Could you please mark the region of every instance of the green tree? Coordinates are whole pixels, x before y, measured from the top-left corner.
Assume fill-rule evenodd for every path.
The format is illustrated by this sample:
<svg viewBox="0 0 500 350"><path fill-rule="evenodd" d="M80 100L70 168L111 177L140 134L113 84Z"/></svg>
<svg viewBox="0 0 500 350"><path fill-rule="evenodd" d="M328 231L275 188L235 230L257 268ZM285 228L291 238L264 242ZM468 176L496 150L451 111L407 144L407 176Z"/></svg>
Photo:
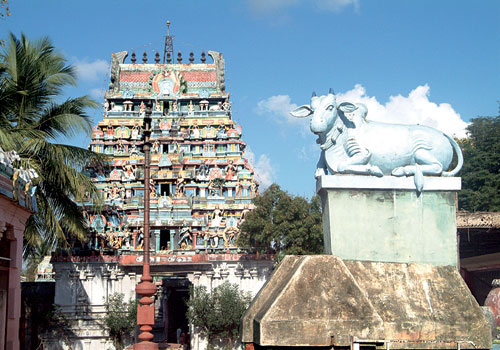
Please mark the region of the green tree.
<svg viewBox="0 0 500 350"><path fill-rule="evenodd" d="M462 177L462 191L459 192L458 201L459 209L462 209L473 212L478 211L500 211L500 116L495 117L483 117L472 119L470 124L467 128L469 137L460 141L464 157L464 165L459 175Z"/></svg>
<svg viewBox="0 0 500 350"><path fill-rule="evenodd" d="M313 197L310 202L300 196L291 196L276 184L272 184L264 193L254 199L255 209L249 213L241 227L242 232L238 240L239 245L245 247L255 247L259 253L270 253L278 255L278 259L282 256L288 254L318 254L323 252L323 240L321 216L321 203L318 196Z"/></svg>
<svg viewBox="0 0 500 350"><path fill-rule="evenodd" d="M205 286L194 287L190 289L190 296L187 302L188 309L187 316L188 320L194 327L198 328L201 334L207 338L209 349L213 349L217 343L221 348L226 344L228 349L233 349L233 345L239 336L239 326L241 317L250 304L252 298L249 293L241 292L237 285L226 282L208 292Z"/></svg>
<svg viewBox="0 0 500 350"><path fill-rule="evenodd" d="M36 189L37 210L28 220L24 235L25 241L24 257L29 257L34 248L56 236L55 246L67 246L70 239L86 240L87 226L82 213L75 201L80 201L87 195L97 195L96 188L88 177L80 171L91 161L99 162L102 157L92 152L78 147L55 143L56 137L70 137L91 133L91 117L86 114L87 107L96 107L96 103L86 96L62 100L63 88L76 84L76 73L74 68L66 64L66 60L56 52L49 39L45 38L37 41L31 41L22 34L20 39L11 34L0 56L3 65L0 70L0 146L4 151L16 150L22 159L14 166L33 169L40 175L32 182Z"/></svg>
<svg viewBox="0 0 500 350"><path fill-rule="evenodd" d="M104 318L104 323L109 330L109 333L113 340L116 349L123 349L125 337L132 335L134 329L136 324L137 310L137 301L130 299L129 302L124 302L124 293L114 293L109 296L108 300L105 304L106 310L106 314Z"/></svg>
<svg viewBox="0 0 500 350"><path fill-rule="evenodd" d="M9 2L6 0L0 0L0 18L11 15L9 7Z"/></svg>

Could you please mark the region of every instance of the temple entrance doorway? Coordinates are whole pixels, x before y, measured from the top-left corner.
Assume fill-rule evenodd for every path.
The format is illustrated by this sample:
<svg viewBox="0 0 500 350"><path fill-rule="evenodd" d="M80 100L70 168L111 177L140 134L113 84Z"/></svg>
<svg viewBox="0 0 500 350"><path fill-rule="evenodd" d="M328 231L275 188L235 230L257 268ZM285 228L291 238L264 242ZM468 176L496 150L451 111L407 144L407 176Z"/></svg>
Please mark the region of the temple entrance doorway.
<svg viewBox="0 0 500 350"><path fill-rule="evenodd" d="M178 343L177 333L182 333L186 334L189 330L189 327L187 317L187 307L186 303L189 297L189 289L191 282L184 276L164 277L162 283L164 294L163 304L164 312L163 310L166 341L169 343ZM182 332L177 332L179 328Z"/></svg>

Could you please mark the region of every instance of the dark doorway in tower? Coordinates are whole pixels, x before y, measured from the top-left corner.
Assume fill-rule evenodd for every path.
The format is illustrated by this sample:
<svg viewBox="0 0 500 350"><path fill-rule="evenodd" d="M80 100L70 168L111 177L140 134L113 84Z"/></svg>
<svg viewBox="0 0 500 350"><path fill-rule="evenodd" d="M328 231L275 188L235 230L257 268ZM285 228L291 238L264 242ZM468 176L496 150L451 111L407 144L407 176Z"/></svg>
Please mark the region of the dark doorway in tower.
<svg viewBox="0 0 500 350"><path fill-rule="evenodd" d="M187 339L186 335L189 330L188 321L186 316L187 312L187 307L186 302L189 297L189 287L191 284L187 278L182 276L174 276L164 278L162 283L164 294L162 303L166 341L169 343L178 343L178 339L177 334L184 333L184 339Z"/></svg>
<svg viewBox="0 0 500 350"><path fill-rule="evenodd" d="M160 185L160 192L161 196L169 196L171 192L170 191L170 184L168 183L163 183L161 184Z"/></svg>
<svg viewBox="0 0 500 350"><path fill-rule="evenodd" d="M160 250L170 250L170 230L166 229L161 229L160 232Z"/></svg>

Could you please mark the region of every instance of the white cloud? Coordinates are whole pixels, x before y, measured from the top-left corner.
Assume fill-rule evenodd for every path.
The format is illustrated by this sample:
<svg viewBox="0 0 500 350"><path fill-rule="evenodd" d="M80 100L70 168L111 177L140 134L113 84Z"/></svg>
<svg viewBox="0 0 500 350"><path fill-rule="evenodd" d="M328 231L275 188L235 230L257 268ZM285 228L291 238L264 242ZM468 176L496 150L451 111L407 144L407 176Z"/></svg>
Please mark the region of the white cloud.
<svg viewBox="0 0 500 350"><path fill-rule="evenodd" d="M100 79L105 80L110 71L110 67L108 62L100 59L89 62L86 60L79 60L77 59L74 64L77 72L78 78L85 81L96 81Z"/></svg>
<svg viewBox="0 0 500 350"><path fill-rule="evenodd" d="M296 150L298 158L303 161L309 161L312 159L316 160L318 156L319 152L318 151L319 149L317 144L315 143L309 143L309 144L302 146L299 150L299 148Z"/></svg>
<svg viewBox="0 0 500 350"><path fill-rule="evenodd" d="M278 13L285 9L293 6L297 4L300 0L247 0L248 6L250 7L251 11L255 13L255 14L270 15Z"/></svg>
<svg viewBox="0 0 500 350"><path fill-rule="evenodd" d="M352 5L356 11L359 9L359 0L287 0L247 0L247 4L252 12L257 15L264 15L268 16L273 15L283 15L284 11L301 3L308 5L311 4L320 11L337 12L337 13L341 11L345 8Z"/></svg>
<svg viewBox="0 0 500 350"><path fill-rule="evenodd" d="M315 3L318 8L318 9L333 12L339 12L343 10L344 8L352 5L353 6L355 11L359 11L359 0L315 0Z"/></svg>
<svg viewBox="0 0 500 350"><path fill-rule="evenodd" d="M286 95L275 95L263 100L258 102L256 110L258 114L273 117L277 122L283 121L292 122L300 122L302 119L295 118L290 115L290 111L294 110L298 106L292 102L290 96Z"/></svg>
<svg viewBox="0 0 500 350"><path fill-rule="evenodd" d="M412 90L407 97L400 95L390 97L388 102L382 104L377 101L375 97L367 95L365 88L358 83L353 89L346 92L337 94L337 103L344 101L363 103L368 107L368 112L367 119L383 122L407 124L418 124L430 126L447 133L453 136L462 137L466 136L465 128L467 127L467 123L461 119L460 114L455 111L450 104L446 103L437 104L429 100L430 92L430 88L427 84L419 86Z"/></svg>
<svg viewBox="0 0 500 350"><path fill-rule="evenodd" d="M340 103L346 101L356 103L364 103L368 109L367 119L382 122L406 124L418 124L430 126L454 136L462 138L466 136L466 131L467 123L461 119L460 114L455 111L449 103L442 103L438 104L429 100L430 92L430 88L427 84L417 87L409 93L408 97L400 95L390 97L388 102L384 104L380 103L374 96L368 96L364 87L357 83L354 88L346 92L337 94L337 102ZM274 116L276 120L281 122L285 121L293 124L301 123L308 128L308 118L298 119L290 116L289 112L298 106L293 103L288 95L275 95L257 103L257 113Z"/></svg>
<svg viewBox="0 0 500 350"><path fill-rule="evenodd" d="M98 101L104 100L104 97L105 89L101 88L95 88L90 90L90 96Z"/></svg>
<svg viewBox="0 0 500 350"><path fill-rule="evenodd" d="M261 154L255 166L255 170L256 178L263 190L270 186L275 180L275 173L274 169L271 164L271 159L265 154Z"/></svg>
<svg viewBox="0 0 500 350"><path fill-rule="evenodd" d="M275 181L276 177L275 171L271 164L271 159L265 154L260 155L256 163L255 160L255 155L251 149L248 145L245 151L244 156L253 167L255 172L255 178L259 183L261 192L271 185Z"/></svg>

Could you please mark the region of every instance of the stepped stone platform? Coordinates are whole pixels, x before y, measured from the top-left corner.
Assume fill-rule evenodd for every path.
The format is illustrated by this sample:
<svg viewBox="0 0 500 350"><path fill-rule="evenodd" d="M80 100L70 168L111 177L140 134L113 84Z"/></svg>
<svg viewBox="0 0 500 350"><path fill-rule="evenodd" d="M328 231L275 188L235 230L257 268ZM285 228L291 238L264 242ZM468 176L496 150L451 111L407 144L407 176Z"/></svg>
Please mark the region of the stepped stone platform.
<svg viewBox="0 0 500 350"><path fill-rule="evenodd" d="M480 308L455 267L416 263L405 263L344 260L332 255L288 256L284 259L254 300L242 319L242 341L252 346L293 347L350 347L354 349L365 346L389 349L482 349L491 348L491 336L489 327Z"/></svg>

